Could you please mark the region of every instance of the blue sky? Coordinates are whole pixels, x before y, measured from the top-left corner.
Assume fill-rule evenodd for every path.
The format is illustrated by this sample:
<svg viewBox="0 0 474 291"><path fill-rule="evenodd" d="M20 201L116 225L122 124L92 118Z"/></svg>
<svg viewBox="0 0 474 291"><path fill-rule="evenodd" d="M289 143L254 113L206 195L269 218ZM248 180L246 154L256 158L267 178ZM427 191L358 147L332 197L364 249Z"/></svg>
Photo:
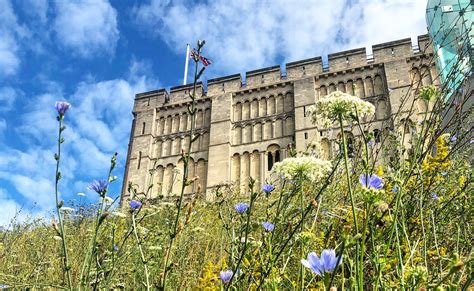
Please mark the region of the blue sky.
<svg viewBox="0 0 474 291"><path fill-rule="evenodd" d="M1 206L0 225L4 224L21 208L21 218L30 215L48 216L54 205L54 159L56 127L54 104L56 100L66 100L73 105L65 118L66 126L62 167L61 196L67 201L82 199L84 203L96 202L97 196L85 188L92 179L105 178L111 155L118 151L117 182L112 186L110 195L116 197L120 190L132 117L131 113L134 95L140 92L182 84L185 45L202 38L207 39L206 53L214 62L206 73L206 78L232 74L339 51L384 42L426 33L424 18L425 0L357 0L231 1L223 0L190 2L158 0L136 1L102 0L49 1L45 0L0 0L0 202ZM86 193L85 199L77 196L78 191Z"/></svg>

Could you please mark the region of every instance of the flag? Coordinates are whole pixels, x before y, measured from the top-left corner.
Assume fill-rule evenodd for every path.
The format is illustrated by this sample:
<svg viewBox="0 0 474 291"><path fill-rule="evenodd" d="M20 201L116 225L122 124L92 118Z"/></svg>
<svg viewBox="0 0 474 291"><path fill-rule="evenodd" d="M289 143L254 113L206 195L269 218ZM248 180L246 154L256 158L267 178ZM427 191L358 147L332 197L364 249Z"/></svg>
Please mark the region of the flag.
<svg viewBox="0 0 474 291"><path fill-rule="evenodd" d="M199 55L198 57L196 50L194 49L193 49L190 54L190 57L194 59L195 60L197 60L197 57L201 61L203 65L207 67L208 65L212 64L212 61L209 59L205 57Z"/></svg>
<svg viewBox="0 0 474 291"><path fill-rule="evenodd" d="M200 59L203 64L203 65L207 67L208 65L212 64L212 61L209 59L205 57L201 56L199 56Z"/></svg>

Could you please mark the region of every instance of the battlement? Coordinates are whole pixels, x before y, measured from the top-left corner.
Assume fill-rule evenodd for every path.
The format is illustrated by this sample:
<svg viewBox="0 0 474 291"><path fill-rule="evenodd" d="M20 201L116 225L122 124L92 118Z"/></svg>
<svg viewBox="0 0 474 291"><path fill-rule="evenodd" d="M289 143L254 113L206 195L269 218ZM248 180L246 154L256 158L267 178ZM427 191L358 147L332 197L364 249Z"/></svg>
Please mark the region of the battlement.
<svg viewBox="0 0 474 291"><path fill-rule="evenodd" d="M166 103L167 103L169 99L169 95L166 89L161 89L135 94L135 102L133 111L135 112L145 110L152 109L156 107L161 106Z"/></svg>
<svg viewBox="0 0 474 291"><path fill-rule="evenodd" d="M369 65L410 58L418 55L432 53L429 36L426 34L417 37L418 45L412 45L411 39L407 38L384 43L378 44L372 46L372 54L368 55L366 48L360 48L328 54L328 64L323 64L322 57L320 56L288 63L285 65L286 73L283 73L279 65L253 70L245 73L245 82L240 74L235 74L208 80L207 85L207 95L211 96L219 94L238 91L247 88L261 87L280 82L322 74L361 67ZM156 94L161 94L167 96L166 102L174 103L181 102L187 98L190 90L192 90L192 84L171 87L169 94L163 89L142 93L136 95L136 101L146 96ZM198 86L197 95L200 97L206 94L203 84L199 81Z"/></svg>

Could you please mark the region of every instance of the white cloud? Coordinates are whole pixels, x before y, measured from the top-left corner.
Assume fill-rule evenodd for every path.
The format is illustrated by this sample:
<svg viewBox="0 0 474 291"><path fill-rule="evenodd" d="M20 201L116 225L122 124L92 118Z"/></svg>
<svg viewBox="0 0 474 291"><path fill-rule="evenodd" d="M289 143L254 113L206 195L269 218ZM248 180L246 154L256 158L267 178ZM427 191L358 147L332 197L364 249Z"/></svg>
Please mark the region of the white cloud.
<svg viewBox="0 0 474 291"><path fill-rule="evenodd" d="M17 73L21 62L19 54L19 46L18 41L28 33L27 29L24 27L19 25L11 3L9 0L0 0L0 76L5 75L3 76L13 75Z"/></svg>
<svg viewBox="0 0 474 291"><path fill-rule="evenodd" d="M14 89L14 88L7 86L5 87L0 87L0 112L3 111L8 111L12 109L14 104L15 100L21 95L19 91Z"/></svg>
<svg viewBox="0 0 474 291"><path fill-rule="evenodd" d="M139 28L145 27L149 32L158 34L177 53L183 53L186 42L194 44L197 39L206 39L207 43L205 54L214 60L214 73L232 73L255 69L277 63L279 59L291 61L312 57L347 49L400 39L425 33L424 16L425 0L371 0L349 1L344 0L304 1L289 0L263 1L254 0L244 1L235 1L217 0L198 4L181 1L174 2L157 0L152 0L147 4L136 6L133 11Z"/></svg>
<svg viewBox="0 0 474 291"><path fill-rule="evenodd" d="M56 8L57 15L54 24L54 29L60 42L65 48L73 50L77 55L88 58L96 55L113 54L119 37L119 31L117 27L117 12L107 0L93 1L83 0L81 1L56 1Z"/></svg>
<svg viewBox="0 0 474 291"><path fill-rule="evenodd" d="M21 208L19 204L15 202L15 200L8 196L6 190L0 188L0 205L2 205L2 215L0 215L0 228L3 226L8 226L13 218L18 214Z"/></svg>

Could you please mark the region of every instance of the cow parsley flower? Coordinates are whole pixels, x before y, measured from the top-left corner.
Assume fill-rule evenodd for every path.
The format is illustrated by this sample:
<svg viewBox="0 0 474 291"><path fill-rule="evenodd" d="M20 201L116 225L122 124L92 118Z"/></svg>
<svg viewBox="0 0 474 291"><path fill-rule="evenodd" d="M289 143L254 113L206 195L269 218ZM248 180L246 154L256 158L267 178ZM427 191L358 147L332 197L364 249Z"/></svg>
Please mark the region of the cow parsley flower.
<svg viewBox="0 0 474 291"><path fill-rule="evenodd" d="M67 102L61 101L57 101L55 104L55 108L60 116L64 116L66 112L71 106L71 104Z"/></svg>
<svg viewBox="0 0 474 291"><path fill-rule="evenodd" d="M249 204L245 203L239 203L234 206L234 207L236 211L240 214L241 214L247 211L249 207Z"/></svg>
<svg viewBox="0 0 474 291"><path fill-rule="evenodd" d="M383 187L383 179L374 174L369 176L368 176L364 174L361 175L360 176L359 181L362 186L367 188L370 189L381 190Z"/></svg>
<svg viewBox="0 0 474 291"><path fill-rule="evenodd" d="M374 105L355 96L339 91L336 91L317 101L315 105L311 106L308 110L312 117L314 123L322 121L324 124L328 125L329 121L337 121L340 115L344 121L348 121L355 120L356 113L360 117L374 114L375 110Z"/></svg>
<svg viewBox="0 0 474 291"><path fill-rule="evenodd" d="M326 249L321 252L321 257L320 259L314 251L308 254L307 260L302 259L301 262L304 266L310 269L315 273L320 276L324 276L324 273L332 273L337 266L339 260L339 265L342 261L342 255L339 257L336 256L335 250L331 249Z"/></svg>
<svg viewBox="0 0 474 291"><path fill-rule="evenodd" d="M223 271L220 271L220 279L221 279L223 283L227 284L231 279L233 275L233 271L231 270L227 270Z"/></svg>
<svg viewBox="0 0 474 291"><path fill-rule="evenodd" d="M275 225L267 221L266 221L262 223L263 226L266 231L271 232L274 230L275 226Z"/></svg>
<svg viewBox="0 0 474 291"><path fill-rule="evenodd" d="M276 188L273 185L269 184L264 184L262 187L262 191L266 193L267 194L273 191Z"/></svg>
<svg viewBox="0 0 474 291"><path fill-rule="evenodd" d="M288 180L293 180L298 177L301 177L310 181L311 182L318 182L328 174L331 170L331 162L319 159L314 157L308 156L303 156L305 157L287 158L280 162L276 163L273 167L272 172L282 175Z"/></svg>

